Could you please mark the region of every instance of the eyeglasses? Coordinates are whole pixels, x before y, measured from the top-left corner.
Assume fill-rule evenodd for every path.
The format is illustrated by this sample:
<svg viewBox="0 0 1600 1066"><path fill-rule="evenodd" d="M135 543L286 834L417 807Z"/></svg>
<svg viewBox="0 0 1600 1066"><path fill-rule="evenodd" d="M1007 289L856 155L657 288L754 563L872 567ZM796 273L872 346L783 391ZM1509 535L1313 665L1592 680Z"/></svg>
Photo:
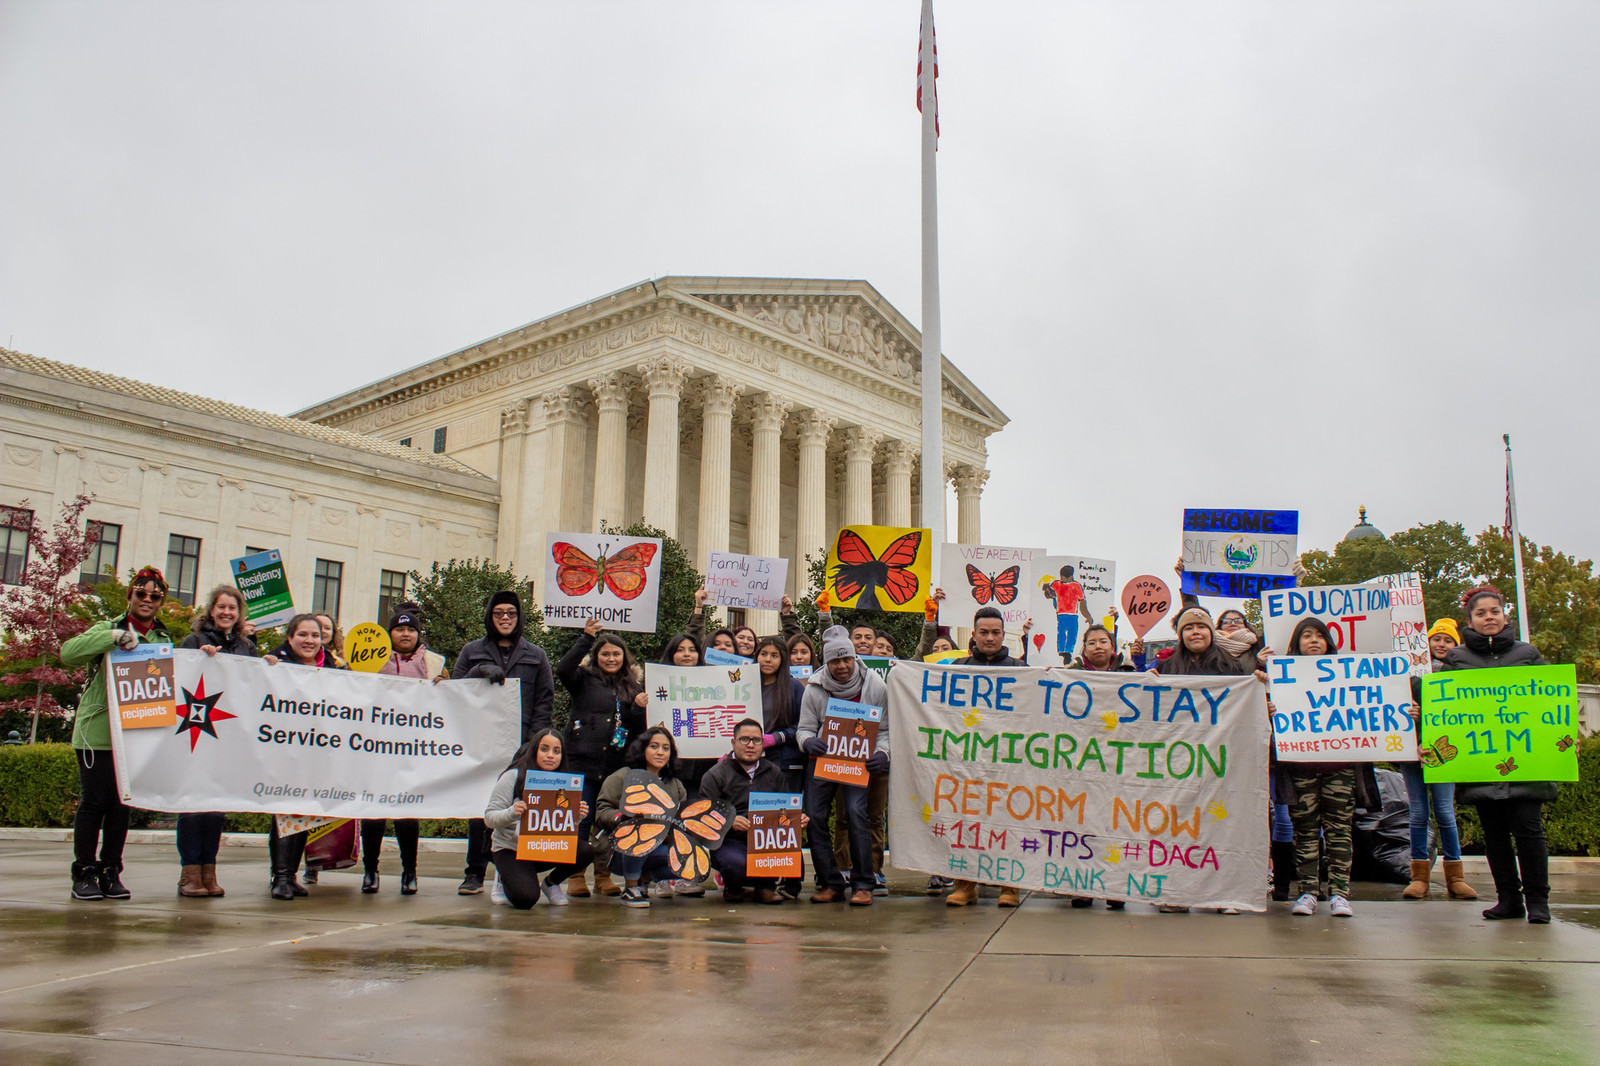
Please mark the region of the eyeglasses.
<svg viewBox="0 0 1600 1066"><path fill-rule="evenodd" d="M760 736L749 737L749 736L734 737L735 743L750 744L760 743L764 739Z"/></svg>
<svg viewBox="0 0 1600 1066"><path fill-rule="evenodd" d="M164 601L166 594L159 591L153 592L149 592L142 589L133 589L130 594L131 598L137 598L145 601L159 603Z"/></svg>
<svg viewBox="0 0 1600 1066"><path fill-rule="evenodd" d="M518 616L519 612L513 609L498 609L492 612L492 617L496 619L514 619Z"/></svg>

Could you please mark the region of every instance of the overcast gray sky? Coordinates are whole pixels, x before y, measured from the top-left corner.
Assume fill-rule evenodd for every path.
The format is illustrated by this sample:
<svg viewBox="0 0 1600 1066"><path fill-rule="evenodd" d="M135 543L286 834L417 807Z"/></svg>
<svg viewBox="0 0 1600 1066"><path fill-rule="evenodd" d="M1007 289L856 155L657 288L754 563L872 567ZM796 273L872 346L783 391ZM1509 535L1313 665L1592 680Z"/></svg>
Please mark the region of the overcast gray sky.
<svg viewBox="0 0 1600 1066"><path fill-rule="evenodd" d="M1171 572L1184 505L1299 508L1302 548L1332 546L1365 503L1386 532L1443 517L1480 530L1503 514L1502 431L1514 434L1524 532L1589 559L1600 553L1593 427L1600 375L1600 3L1178 3L939 0L944 351L1015 420L992 441L985 540L1118 558L1120 576ZM544 3L0 2L0 338L25 351L284 413L643 278L671 273L867 278L914 322L920 320L917 119L913 104L918 0Z"/></svg>

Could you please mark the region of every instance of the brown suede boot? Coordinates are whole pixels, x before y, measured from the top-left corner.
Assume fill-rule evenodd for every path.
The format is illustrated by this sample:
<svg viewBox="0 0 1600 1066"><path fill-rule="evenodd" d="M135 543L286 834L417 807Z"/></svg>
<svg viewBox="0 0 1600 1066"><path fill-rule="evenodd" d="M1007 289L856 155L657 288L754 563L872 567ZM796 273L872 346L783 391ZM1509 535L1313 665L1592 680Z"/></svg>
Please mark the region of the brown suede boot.
<svg viewBox="0 0 1600 1066"><path fill-rule="evenodd" d="M594 880L595 891L602 896L619 896L622 891L622 886L617 885L613 880L609 870L596 868Z"/></svg>
<svg viewBox="0 0 1600 1066"><path fill-rule="evenodd" d="M571 898L589 898L591 893L582 871L569 878L566 883L566 893ZM599 874L596 875L597 887L599 882Z"/></svg>
<svg viewBox="0 0 1600 1066"><path fill-rule="evenodd" d="M1478 893L1464 879L1463 864L1460 860L1455 861L1445 860L1443 866L1448 896L1452 899L1474 900L1479 898Z"/></svg>
<svg viewBox="0 0 1600 1066"><path fill-rule="evenodd" d="M948 906L966 906L976 903L978 899L978 887L976 882L957 880L954 889L945 899Z"/></svg>
<svg viewBox="0 0 1600 1066"><path fill-rule="evenodd" d="M206 897L210 894L206 889L201 879L200 865L183 865L181 869L180 880L177 886L178 895L188 897Z"/></svg>
<svg viewBox="0 0 1600 1066"><path fill-rule="evenodd" d="M1430 889L1429 879L1432 866L1431 860L1411 860L1410 864L1411 876L1411 881L1402 894L1403 899L1414 900L1426 898Z"/></svg>
<svg viewBox="0 0 1600 1066"><path fill-rule="evenodd" d="M1002 887L999 893L998 906L1004 908L1014 908L1020 906L1020 898L1019 889L1012 887Z"/></svg>
<svg viewBox="0 0 1600 1066"><path fill-rule="evenodd" d="M225 895L225 891L216 880L216 864L201 864L200 869L200 878L209 896L220 897Z"/></svg>

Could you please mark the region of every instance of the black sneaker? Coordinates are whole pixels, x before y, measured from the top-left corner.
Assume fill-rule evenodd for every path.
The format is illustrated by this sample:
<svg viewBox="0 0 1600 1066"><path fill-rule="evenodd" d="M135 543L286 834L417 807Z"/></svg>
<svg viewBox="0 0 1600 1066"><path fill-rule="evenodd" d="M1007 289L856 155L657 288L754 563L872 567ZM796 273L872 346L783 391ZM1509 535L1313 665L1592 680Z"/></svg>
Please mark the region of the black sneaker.
<svg viewBox="0 0 1600 1066"><path fill-rule="evenodd" d="M650 904L649 897L641 886L629 886L624 888L621 894L617 897L618 901L622 906L632 908L648 908Z"/></svg>
<svg viewBox="0 0 1600 1066"><path fill-rule="evenodd" d="M126 900L131 899L131 891L119 880L120 868L110 867L101 867L97 870L99 887L104 898L119 900Z"/></svg>
<svg viewBox="0 0 1600 1066"><path fill-rule="evenodd" d="M884 875L881 873L874 874L874 886L871 893L875 896L888 897L889 893Z"/></svg>
<svg viewBox="0 0 1600 1066"><path fill-rule="evenodd" d="M379 874L375 871L365 871L363 876L360 888L361 893L366 894L376 894L379 890Z"/></svg>
<svg viewBox="0 0 1600 1066"><path fill-rule="evenodd" d="M99 901L105 898L99 883L96 870L93 866L87 866L77 873L73 881L71 893L72 898L85 901Z"/></svg>
<svg viewBox="0 0 1600 1066"><path fill-rule="evenodd" d="M317 884L319 880L319 871L308 868L304 871L303 880L305 884Z"/></svg>
<svg viewBox="0 0 1600 1066"><path fill-rule="evenodd" d="M484 881L482 873L468 873L463 880L458 888L458 895L471 895L483 893L484 888Z"/></svg>

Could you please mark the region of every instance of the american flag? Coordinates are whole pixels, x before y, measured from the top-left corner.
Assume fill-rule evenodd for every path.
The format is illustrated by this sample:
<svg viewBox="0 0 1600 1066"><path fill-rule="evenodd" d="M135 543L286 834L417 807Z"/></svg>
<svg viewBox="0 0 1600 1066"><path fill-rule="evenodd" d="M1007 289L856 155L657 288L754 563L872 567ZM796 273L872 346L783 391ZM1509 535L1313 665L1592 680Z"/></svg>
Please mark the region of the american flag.
<svg viewBox="0 0 1600 1066"><path fill-rule="evenodd" d="M917 75L916 104L918 112L922 113L923 106L922 95L923 73L922 40L921 27L919 23L919 37ZM937 48L935 39L933 45L933 69L932 86L934 98L934 124L936 141L939 135L939 123L936 82L938 75ZM935 31L931 27L931 13L928 18L930 23L929 32L930 39L935 37Z"/></svg>

